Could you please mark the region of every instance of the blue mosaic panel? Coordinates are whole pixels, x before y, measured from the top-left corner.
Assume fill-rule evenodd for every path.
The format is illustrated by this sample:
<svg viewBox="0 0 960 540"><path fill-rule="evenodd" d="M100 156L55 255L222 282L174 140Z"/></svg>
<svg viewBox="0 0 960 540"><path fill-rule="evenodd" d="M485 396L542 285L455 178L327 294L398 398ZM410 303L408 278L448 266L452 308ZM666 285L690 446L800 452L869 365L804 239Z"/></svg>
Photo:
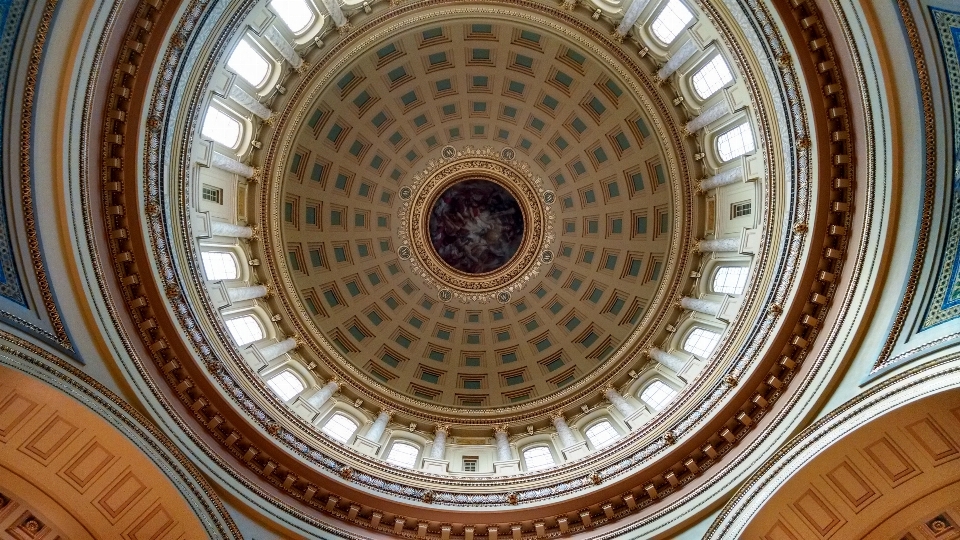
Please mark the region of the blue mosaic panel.
<svg viewBox="0 0 960 540"><path fill-rule="evenodd" d="M943 253L934 282L935 286L931 303L925 315L921 329L926 329L960 317L960 280L957 275L960 270L960 258L957 251L960 246L960 55L960 12L949 11L931 7L930 11L937 31L941 52L948 76L954 152L953 180L947 188L948 205L946 214L947 232Z"/></svg>
<svg viewBox="0 0 960 540"><path fill-rule="evenodd" d="M26 0L0 0L0 52L0 103L7 104L8 87L13 54L23 17ZM0 295L25 307L26 303L15 260L10 232L10 226L5 205L0 203ZM0 169L0 184L6 190L18 191L13 184L14 179L4 177ZM2 138L3 134L0 130L0 163L7 163L16 156L3 155L2 150L5 146ZM0 126L5 124L6 107L1 107L0 112Z"/></svg>

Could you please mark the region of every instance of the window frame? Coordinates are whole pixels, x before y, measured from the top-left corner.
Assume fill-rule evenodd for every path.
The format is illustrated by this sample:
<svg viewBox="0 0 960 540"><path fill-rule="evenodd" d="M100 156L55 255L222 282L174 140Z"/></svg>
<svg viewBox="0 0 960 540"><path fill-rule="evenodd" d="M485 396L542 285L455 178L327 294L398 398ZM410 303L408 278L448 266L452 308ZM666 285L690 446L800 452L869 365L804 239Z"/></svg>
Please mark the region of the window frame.
<svg viewBox="0 0 960 540"><path fill-rule="evenodd" d="M207 105L207 109L203 116L200 127L200 136L239 154L244 145L245 139L249 131L247 128L246 121L241 115L232 110L223 103L216 100L211 100ZM215 127L210 127L208 132L207 124L212 113L220 116L220 119L232 121L237 127L237 132L236 137L232 145L227 142L216 137L214 133Z"/></svg>
<svg viewBox="0 0 960 540"><path fill-rule="evenodd" d="M689 76L690 85L694 94L701 102L705 102L714 96L723 89L732 84L736 81L736 77L728 61L721 52L715 50L707 59L699 63ZM705 71L709 68L719 75L721 74L719 69L713 64L719 60L725 68L727 78L718 84L707 78ZM700 92L701 84L706 85L710 93L704 94ZM702 82L698 82L698 76Z"/></svg>
<svg viewBox="0 0 960 540"><path fill-rule="evenodd" d="M605 417L602 417L591 423L583 432L584 437L595 450L598 450L610 446L622 438L623 434L618 431L611 420ZM604 424L616 436L598 444L591 436L591 432Z"/></svg>
<svg viewBox="0 0 960 540"><path fill-rule="evenodd" d="M678 37L697 19L696 14L681 0L666 0L657 12L650 20L648 27L650 33L664 48L668 48L677 41ZM690 18L677 30L669 41L663 39L656 29L658 23L666 11L670 8L673 3L679 4L685 10L690 14ZM671 8L671 16L676 17L676 13ZM666 23L659 23L666 27ZM678 21L681 18L677 17Z"/></svg>
<svg viewBox="0 0 960 540"><path fill-rule="evenodd" d="M721 164L729 162L742 156L748 155L756 150L756 139L751 122L746 118L742 118L742 121L732 124L716 134L713 145L717 158ZM729 147L732 151L728 153L723 150L724 145ZM741 136L734 141L734 132L738 132ZM749 145L745 144L746 139L743 134L749 135ZM734 145L737 144L736 150ZM727 137L731 137L728 141Z"/></svg>
<svg viewBox="0 0 960 540"><path fill-rule="evenodd" d="M337 410L327 417L322 426L320 426L320 431L330 438L343 444L349 444L351 440L357 435L360 427L360 422L345 412L340 410ZM327 428L337 417L342 417L354 425L353 430L344 438L330 432Z"/></svg>
<svg viewBox="0 0 960 540"><path fill-rule="evenodd" d="M524 447L520 454L521 460L526 471L531 472L548 469L557 466L558 464L552 450L548 444L542 442L540 443L534 443L528 446ZM548 464L542 464L531 467L528 462L527 454L542 447L546 452L546 454L542 454L550 457L551 462Z"/></svg>
<svg viewBox="0 0 960 540"><path fill-rule="evenodd" d="M239 280L241 275L239 261L235 253L230 251L212 250L201 250L201 264L204 277L209 281L232 281ZM231 278L229 273L220 272L220 269L212 268L217 272L211 272L211 263L215 261L209 261L208 257L213 255L222 256L221 259L229 258L233 264L233 274ZM220 266L227 268L226 264Z"/></svg>
<svg viewBox="0 0 960 540"><path fill-rule="evenodd" d="M749 267L741 265L731 265L717 265L713 271L710 283L711 292L719 294L728 294L736 296L742 295L749 279ZM725 278L724 283L721 287L717 286L721 272L731 271L736 270L737 275L734 287L729 285L729 279Z"/></svg>
<svg viewBox="0 0 960 540"><path fill-rule="evenodd" d="M398 467L410 469L417 469L417 462L422 452L422 447L419 445L407 439L396 439L389 444L389 449L383 459L385 462ZM412 460L409 465L392 459L395 451L403 447L408 447L414 449L415 451L412 455ZM411 454L404 454L408 456Z"/></svg>
<svg viewBox="0 0 960 540"><path fill-rule="evenodd" d="M656 412L663 410L679 393L677 389L660 378L656 377L647 382L637 394L638 399L646 406ZM655 402L644 397L651 388L655 387L659 388L661 386L669 392L666 397L662 398Z"/></svg>
<svg viewBox="0 0 960 540"><path fill-rule="evenodd" d="M276 16L284 25L288 31L297 38L301 38L322 18L315 5L309 0L299 0L304 6L311 16L309 20L302 26L297 29L292 28L290 23L282 14L283 9L274 8L274 4L283 2L298 1L298 0L270 0L267 5Z"/></svg>
<svg viewBox="0 0 960 540"><path fill-rule="evenodd" d="M232 338L239 348L245 347L267 337L267 333L266 330L258 317L250 313L246 313L244 314L226 319L224 321ZM231 324L232 321L239 321L242 320L251 320L260 333L260 337L241 342L237 337L235 330L239 330L239 328L235 322Z"/></svg>
<svg viewBox="0 0 960 540"><path fill-rule="evenodd" d="M722 332L717 332L703 326L694 326L687 334L683 341L682 350L698 358L704 359L709 357L715 350L719 343L722 336ZM712 342L708 347L696 347L696 350L691 350L690 345L694 335L700 332L707 333L714 335L711 337L698 337L697 340L706 339Z"/></svg>
<svg viewBox="0 0 960 540"><path fill-rule="evenodd" d="M259 90L266 86L269 82L276 66L276 59L270 56L264 48L255 40L248 35L243 35L237 42L226 61L226 68L248 83L253 88ZM263 77L257 82L252 81L243 74L243 70L230 65L234 60L234 56L238 51L241 46L245 46L265 64L265 71Z"/></svg>
<svg viewBox="0 0 960 540"><path fill-rule="evenodd" d="M288 367L283 369L265 381L265 383L277 396L281 401L288 402L302 393L307 387L306 383L302 379L294 370ZM285 382L289 383L291 377L301 388L291 394L281 392L272 382L283 377Z"/></svg>

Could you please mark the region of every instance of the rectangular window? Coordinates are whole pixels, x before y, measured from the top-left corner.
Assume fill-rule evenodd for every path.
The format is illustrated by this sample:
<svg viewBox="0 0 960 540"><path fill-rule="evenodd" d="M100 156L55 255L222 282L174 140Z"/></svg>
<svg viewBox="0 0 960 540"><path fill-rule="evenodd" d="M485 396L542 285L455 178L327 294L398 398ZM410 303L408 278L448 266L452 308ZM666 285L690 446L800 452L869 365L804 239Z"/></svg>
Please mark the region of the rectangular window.
<svg viewBox="0 0 960 540"><path fill-rule="evenodd" d="M752 213L752 205L751 201L742 201L731 204L731 219L749 215Z"/></svg>
<svg viewBox="0 0 960 540"><path fill-rule="evenodd" d="M211 202L218 204L223 204L223 190L219 188L204 184L202 188L202 196L203 200Z"/></svg>
<svg viewBox="0 0 960 540"><path fill-rule="evenodd" d="M478 472L479 466L479 458L476 456L463 456L463 472Z"/></svg>

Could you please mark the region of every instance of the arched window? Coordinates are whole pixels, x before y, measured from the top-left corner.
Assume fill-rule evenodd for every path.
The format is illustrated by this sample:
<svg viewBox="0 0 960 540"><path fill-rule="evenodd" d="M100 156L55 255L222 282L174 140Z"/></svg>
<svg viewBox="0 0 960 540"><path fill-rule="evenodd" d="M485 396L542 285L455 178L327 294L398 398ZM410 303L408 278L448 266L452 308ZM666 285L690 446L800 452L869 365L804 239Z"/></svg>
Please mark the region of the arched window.
<svg viewBox="0 0 960 540"><path fill-rule="evenodd" d="M706 99L718 91L734 79L728 65L721 55L717 54L694 74L692 78L694 89L700 99Z"/></svg>
<svg viewBox="0 0 960 540"><path fill-rule="evenodd" d="M305 0L272 0L270 5L277 14L294 34L300 34L312 24L315 18L315 14Z"/></svg>
<svg viewBox="0 0 960 540"><path fill-rule="evenodd" d="M255 87L262 85L270 71L270 67L268 62L246 39L241 39L231 55L227 63L228 67Z"/></svg>
<svg viewBox="0 0 960 540"><path fill-rule="evenodd" d="M674 41L681 31L685 29L687 25L693 18L693 13L679 0L670 0L664 7L651 25L651 29L654 35L665 44L668 45Z"/></svg>
<svg viewBox="0 0 960 540"><path fill-rule="evenodd" d="M554 466L555 462L549 448L545 446L534 446L524 450L522 454L527 471L533 471L548 468Z"/></svg>
<svg viewBox="0 0 960 540"><path fill-rule="evenodd" d="M392 446L386 461L398 466L408 468L414 468L419 451L417 446L404 442L395 442Z"/></svg>
<svg viewBox="0 0 960 540"><path fill-rule="evenodd" d="M751 128L748 123L744 122L736 127L720 135L717 139L717 151L722 161L727 161L755 150L754 140Z"/></svg>
<svg viewBox="0 0 960 540"><path fill-rule="evenodd" d="M234 255L228 252L219 252L203 251L201 254L205 274L208 280L216 281L219 280L230 280L237 279L238 275L238 267L236 259Z"/></svg>
<svg viewBox="0 0 960 540"><path fill-rule="evenodd" d="M749 268L742 266L721 266L717 270L714 276L713 283L713 290L718 293L738 295L742 294L746 284L749 272Z"/></svg>
<svg viewBox="0 0 960 540"><path fill-rule="evenodd" d="M620 438L619 434L608 421L604 420L595 424L586 430L586 437L596 449L606 447Z"/></svg>
<svg viewBox="0 0 960 540"><path fill-rule="evenodd" d="M267 385L284 401L288 401L304 390L304 385L299 378L291 370L287 369L267 381Z"/></svg>
<svg viewBox="0 0 960 540"><path fill-rule="evenodd" d="M684 342L683 349L692 354L699 357L706 357L710 355L718 343L720 338L720 334L701 328L695 328L688 336Z"/></svg>
<svg viewBox="0 0 960 540"><path fill-rule="evenodd" d="M243 346L264 338L264 331L253 315L245 315L240 317L229 319L225 321L227 327L231 335L238 346Z"/></svg>
<svg viewBox="0 0 960 540"><path fill-rule="evenodd" d="M359 427L358 423L352 419L341 413L336 413L327 421L321 429L321 431L336 440L345 443L349 440Z"/></svg>
<svg viewBox="0 0 960 540"><path fill-rule="evenodd" d="M214 106L209 106L203 124L202 131L202 135L232 149L237 147L240 141L241 132L242 128L240 123L232 117Z"/></svg>
<svg viewBox="0 0 960 540"><path fill-rule="evenodd" d="M677 393L674 389L658 379L655 379L644 389L640 396L641 400L653 409L657 411L661 410L665 405L675 397Z"/></svg>

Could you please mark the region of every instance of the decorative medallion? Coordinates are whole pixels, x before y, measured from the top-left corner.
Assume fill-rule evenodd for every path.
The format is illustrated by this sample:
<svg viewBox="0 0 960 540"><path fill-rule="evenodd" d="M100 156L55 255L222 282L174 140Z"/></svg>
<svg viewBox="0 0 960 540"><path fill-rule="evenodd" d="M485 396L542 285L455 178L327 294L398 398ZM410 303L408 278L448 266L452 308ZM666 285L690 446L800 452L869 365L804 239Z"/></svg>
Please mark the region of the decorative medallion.
<svg viewBox="0 0 960 540"><path fill-rule="evenodd" d="M465 147L459 151L448 145L442 153L443 158L428 162L426 170L415 176L412 184L401 188L411 190L400 211L401 223L399 257L410 262L413 273L441 291L443 298L456 298L463 302L509 301L510 292L519 290L531 280L545 262L543 257L554 238L554 216L545 202L543 180L532 173L528 165L505 159L505 152L497 152L490 148Z"/></svg>

